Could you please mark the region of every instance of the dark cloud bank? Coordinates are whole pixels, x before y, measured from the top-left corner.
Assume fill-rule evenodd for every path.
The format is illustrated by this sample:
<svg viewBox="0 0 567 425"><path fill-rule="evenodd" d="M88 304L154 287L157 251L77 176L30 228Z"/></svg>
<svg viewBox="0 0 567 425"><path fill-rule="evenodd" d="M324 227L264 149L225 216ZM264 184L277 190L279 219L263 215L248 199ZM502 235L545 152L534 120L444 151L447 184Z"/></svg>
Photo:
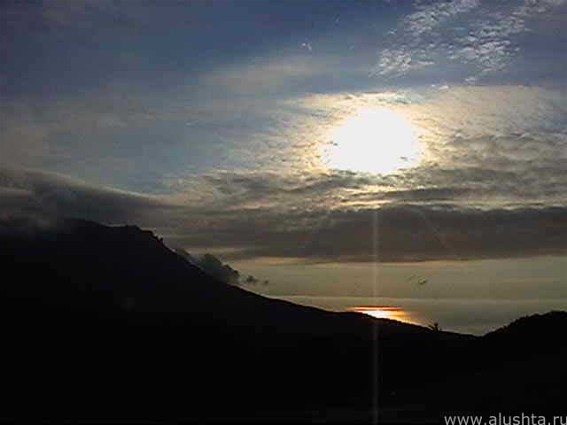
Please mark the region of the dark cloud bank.
<svg viewBox="0 0 567 425"><path fill-rule="evenodd" d="M246 257L265 256L302 258L317 261L417 261L443 259L463 259L516 257L567 253L567 207L552 207L482 210L444 206L424 206L401 204L375 209L347 210L332 212L326 216L320 211L295 215L248 211L206 229L200 229L180 241L186 244L198 246L215 244L218 248L229 246L242 248L234 256ZM376 246L372 236L375 228L378 236Z"/></svg>
<svg viewBox="0 0 567 425"><path fill-rule="evenodd" d="M171 244L189 249L197 247L221 252L231 248L222 258L278 257L303 259L310 261L421 261L426 260L518 257L567 253L567 206L539 206L490 209L449 204L419 203L406 192L403 198L380 208L329 207L316 205L275 208L270 206L250 208L244 206L219 202L213 206L187 202L174 202L172 198L153 197L99 187L58 175L35 171L18 171L0 168L0 218L4 223L16 217L40 217L44 218L79 217L107 223L130 223L153 229ZM373 242L374 231L378 235L377 242Z"/></svg>
<svg viewBox="0 0 567 425"><path fill-rule="evenodd" d="M139 220L149 225L152 212L167 210L167 204L151 197L97 186L61 175L31 170L24 171L20 170L0 167L0 218L5 219L17 217L40 217L46 219L64 217L72 217L83 218L108 223L132 222Z"/></svg>

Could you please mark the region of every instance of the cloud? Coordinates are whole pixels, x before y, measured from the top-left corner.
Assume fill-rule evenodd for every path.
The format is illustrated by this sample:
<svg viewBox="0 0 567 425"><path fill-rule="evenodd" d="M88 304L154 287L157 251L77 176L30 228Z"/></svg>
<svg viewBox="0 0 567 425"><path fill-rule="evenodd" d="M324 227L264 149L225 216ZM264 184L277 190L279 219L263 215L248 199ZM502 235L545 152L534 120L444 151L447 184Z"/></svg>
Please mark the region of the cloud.
<svg viewBox="0 0 567 425"><path fill-rule="evenodd" d="M435 2L427 4L424 6L419 6L417 11L407 16L403 21L404 25L407 26L408 31L417 36L418 35L430 32L443 24L443 23L457 15L468 12L478 7L480 2L477 0L455 0L447 2Z"/></svg>
<svg viewBox="0 0 567 425"><path fill-rule="evenodd" d="M239 248L231 254L225 254L226 258L287 257L310 261L385 261L389 262L449 259L468 259L531 256L549 254L565 254L567 250L567 223L565 219L566 208L561 207L504 209L487 210L462 208L447 206L423 206L399 204L375 209L312 210L293 213L287 212L248 210L217 218L210 217L205 228L180 237L175 241L190 246L207 246L214 249L229 246ZM374 227L377 232L376 246L372 236Z"/></svg>
<svg viewBox="0 0 567 425"><path fill-rule="evenodd" d="M235 163L252 167L260 158L264 168L281 168L283 162L302 159L290 153L290 135L301 127L301 111L278 99L268 99L227 93L228 88L217 81L214 89L181 84L170 90L159 90L134 83L107 86L78 93L54 97L28 95L5 99L0 107L0 165L7 165L55 170L89 180L117 185L135 190L146 189L140 182L149 181L148 175L153 174L154 192L160 185L160 179L190 170L208 168L232 167ZM280 76L266 75L266 84L272 84L289 71L295 73L293 60ZM249 81L256 89L263 79L254 75ZM261 68L260 73L273 68L277 74L278 64ZM212 73L211 79L215 80L220 75ZM225 81L230 85L235 74Z"/></svg>
<svg viewBox="0 0 567 425"><path fill-rule="evenodd" d="M29 32L49 32L60 31L70 28L85 30L93 32L101 29L101 24L107 29L114 26L137 28L146 21L143 10L126 7L110 0L52 0L48 2L36 3L8 2L3 5L3 15L1 19L6 31L13 32L26 31L29 36Z"/></svg>
<svg viewBox="0 0 567 425"><path fill-rule="evenodd" d="M49 152L49 148L47 140L49 132L48 127L31 118L34 113L31 106L22 102L4 102L0 108L0 130L2 133L2 140L0 144L0 158L8 158L12 164L24 164L29 165L36 164L42 160ZM0 163L5 162L0 159Z"/></svg>
<svg viewBox="0 0 567 425"><path fill-rule="evenodd" d="M170 217L177 230L168 235L175 244L221 251L226 258L285 257L317 261L371 261L373 257L372 237L374 217L377 217L379 237L379 260L384 261L417 261L437 259L512 257L565 253L566 228L563 190L566 181L550 183L556 173L549 173L547 186L536 178L512 172L478 168L424 168L389 176L366 175L344 172L290 176L256 172L222 172L191 180L192 184L210 195L209 202L199 200L199 207L183 208L183 217ZM181 203L186 205L197 204L186 198Z"/></svg>
<svg viewBox="0 0 567 425"><path fill-rule="evenodd" d="M539 204L565 203L564 189L567 185L563 164L567 154L567 135L564 124L567 107L563 91L521 86L488 86L484 87L452 87L445 89L409 90L378 93L343 93L335 95L317 95L277 102L268 107L263 103L251 106L254 112L264 104L263 112L274 115L267 128L257 124L249 133L236 135L228 145L220 145L218 153L230 156L232 168L225 171L174 172L162 159L152 155L150 164L146 165L144 153L155 147L172 156L182 157L184 166L193 159L190 150L165 149L162 140L149 140L141 131L140 138L102 138L100 131L106 127L111 133L122 128L145 129L144 122L162 121L170 123L186 119L193 109L175 98L164 106L151 96L139 104L140 92L124 98L121 93L94 96L88 105L79 101L63 100L50 109L46 103L31 107L29 102L3 107L5 134L21 135L5 138L0 146L1 158L9 159L13 166L39 166L54 160L77 169L73 174L89 178L81 173L92 164L116 183L118 173L143 178L155 169L159 174L150 176L173 196L175 203L192 202L220 209L259 208L281 208L324 206L330 208L347 206L364 208L387 202L456 202L468 205ZM418 128L426 155L419 166L385 176L376 176L327 170L321 160L326 140L325 132L357 110L384 106L403 115ZM37 155L37 160L18 160L18 149L25 155ZM199 149L212 149L202 139ZM202 157L213 164L217 159L211 150L212 158ZM24 139L24 129L34 135ZM218 113L230 115L229 108Z"/></svg>
<svg viewBox="0 0 567 425"><path fill-rule="evenodd" d="M299 137L319 141L318 153L331 141L327 133L338 122L361 110L384 107L401 115L414 125L423 149L422 161L416 166L381 178L368 177L352 179L342 176L344 187L328 193L329 199L338 199L342 202L358 202L362 199L384 199L383 191L408 191L419 189L453 188L460 195L452 198L452 202L479 203L542 202L565 203L564 189L567 185L562 163L567 160L567 132L564 122L567 111L564 90L513 85L494 85L481 87L459 86L442 88L407 90L385 93L364 93L311 96L304 100L304 110L299 114L306 122ZM380 147L369 147L368 155L379 155ZM323 168L319 165L307 171L314 175ZM311 152L306 148L304 152L297 152L296 156L307 157ZM331 172L331 180L336 180L338 175ZM352 181L361 182L357 187L352 187Z"/></svg>
<svg viewBox="0 0 567 425"><path fill-rule="evenodd" d="M229 143L235 128L233 120L242 123L247 112L244 102L239 102L239 114L224 103L189 95L191 88L186 86L178 87L173 91L142 86L136 83L115 85L110 82L107 86L66 95L51 96L31 95L14 97L6 96L0 106L0 166L4 165L54 170L86 179L136 190L145 189L144 181L155 191L164 175L171 174L176 167L197 167L202 162L214 165L216 151L224 151L225 138ZM259 106L253 106L255 110L262 110Z"/></svg>
<svg viewBox="0 0 567 425"><path fill-rule="evenodd" d="M56 99L45 97L23 96L16 99L7 97L0 108L0 129L3 135L0 145L0 164L8 162L13 165L30 166L44 165L47 161L60 161L80 150L80 157L85 157L87 152L94 153L108 149L113 142L107 137L99 137L96 142L84 143L94 135L116 133L128 127L135 128L164 117L168 113L157 109L157 100L153 93L142 93L129 87L117 88L110 86L103 89L88 92L78 96L60 96Z"/></svg>
<svg viewBox="0 0 567 425"><path fill-rule="evenodd" d="M57 174L38 171L1 167L0 172L0 201L1 211L0 218L4 219L21 216L64 217L75 217L89 219L106 223L116 223L139 222L146 225L155 224L153 214L171 207L167 202L155 197L98 186Z"/></svg>
<svg viewBox="0 0 567 425"><path fill-rule="evenodd" d="M482 76L504 70L521 51L519 36L528 32L532 21L536 17L550 18L551 14L567 4L564 0L535 1L527 0L520 4L516 2L481 2L477 0L455 0L447 2L417 2L415 11L401 19L396 29L390 33L390 40L382 47L376 65L371 73L384 77L399 77L432 66L437 66L443 76L445 72L453 73L458 75L464 71L457 66L465 66L469 75L465 75L466 81L473 82Z"/></svg>
<svg viewBox="0 0 567 425"><path fill-rule="evenodd" d="M192 202L191 197L176 195L154 197L97 186L59 175L35 171L21 171L3 168L0 172L0 202L3 220L19 216L58 217L79 217L111 224L134 223L153 229L172 245L223 253L224 258L284 257L315 261L372 261L377 254L379 261L416 261L442 259L513 257L565 253L567 248L567 210L564 206L478 207L460 205L452 201L471 194L466 188L450 187L433 189L387 190L373 194L381 201L373 206L370 199L362 199L358 206L337 202L337 197L344 196L348 201L357 198L344 193L366 186L373 178L346 173L298 179L287 177L278 179L277 175L207 176L199 184L208 184L219 196L208 203ZM374 251L372 237L374 228L377 232L378 252ZM326 201L336 190L343 194ZM359 190L359 195L368 195L368 190ZM448 200L443 204L437 203L439 199Z"/></svg>
<svg viewBox="0 0 567 425"><path fill-rule="evenodd" d="M234 93L245 94L259 94L276 93L281 94L282 89L293 87L293 85L314 77L323 75L328 69L328 65L325 60L308 55L290 54L283 56L253 58L248 62L220 68L206 75L201 79L201 83L219 87Z"/></svg>

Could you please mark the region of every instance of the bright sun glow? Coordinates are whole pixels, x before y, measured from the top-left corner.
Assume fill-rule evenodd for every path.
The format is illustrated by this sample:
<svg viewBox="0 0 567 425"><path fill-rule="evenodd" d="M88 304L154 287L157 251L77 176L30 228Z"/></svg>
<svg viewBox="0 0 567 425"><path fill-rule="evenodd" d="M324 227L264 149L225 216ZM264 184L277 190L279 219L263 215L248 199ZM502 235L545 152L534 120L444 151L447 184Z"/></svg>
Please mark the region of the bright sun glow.
<svg viewBox="0 0 567 425"><path fill-rule="evenodd" d="M414 166L418 162L421 152L416 129L400 114L390 109L383 108L366 108L347 118L331 131L330 137L332 143L328 150L326 157L326 163L329 168L334 169L383 174L391 173L403 168Z"/></svg>

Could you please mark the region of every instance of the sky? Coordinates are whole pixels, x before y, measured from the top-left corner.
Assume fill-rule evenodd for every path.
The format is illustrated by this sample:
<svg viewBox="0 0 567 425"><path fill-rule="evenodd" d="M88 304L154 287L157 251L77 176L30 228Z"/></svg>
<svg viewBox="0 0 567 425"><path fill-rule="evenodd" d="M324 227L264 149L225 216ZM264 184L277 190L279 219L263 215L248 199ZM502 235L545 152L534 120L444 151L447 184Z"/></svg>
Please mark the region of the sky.
<svg viewBox="0 0 567 425"><path fill-rule="evenodd" d="M341 1L323 0L158 1L3 1L0 7L0 219L16 215L81 217L111 224L136 223L163 236L167 243L194 252L212 252L241 269L270 280L270 285L256 290L274 296L309 297L312 304L341 310L359 304L377 304L379 296L398 306L409 300L428 300L430 306L443 299L526 300L567 308L567 169L567 0ZM415 285L414 275L425 276L427 285ZM430 308L425 321L437 319ZM480 330L478 320L467 329Z"/></svg>

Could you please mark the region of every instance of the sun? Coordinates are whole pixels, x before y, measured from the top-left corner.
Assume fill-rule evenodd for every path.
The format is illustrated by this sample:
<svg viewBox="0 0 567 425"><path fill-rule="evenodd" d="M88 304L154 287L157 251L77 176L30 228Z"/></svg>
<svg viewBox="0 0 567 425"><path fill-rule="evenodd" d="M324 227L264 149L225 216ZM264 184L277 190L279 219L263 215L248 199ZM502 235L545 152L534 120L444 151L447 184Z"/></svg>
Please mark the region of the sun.
<svg viewBox="0 0 567 425"><path fill-rule="evenodd" d="M329 137L331 141L324 156L327 168L333 169L381 174L388 174L403 168L415 166L420 159L421 151L417 129L401 114L391 109L382 107L378 108L365 108L346 118L331 130Z"/></svg>

